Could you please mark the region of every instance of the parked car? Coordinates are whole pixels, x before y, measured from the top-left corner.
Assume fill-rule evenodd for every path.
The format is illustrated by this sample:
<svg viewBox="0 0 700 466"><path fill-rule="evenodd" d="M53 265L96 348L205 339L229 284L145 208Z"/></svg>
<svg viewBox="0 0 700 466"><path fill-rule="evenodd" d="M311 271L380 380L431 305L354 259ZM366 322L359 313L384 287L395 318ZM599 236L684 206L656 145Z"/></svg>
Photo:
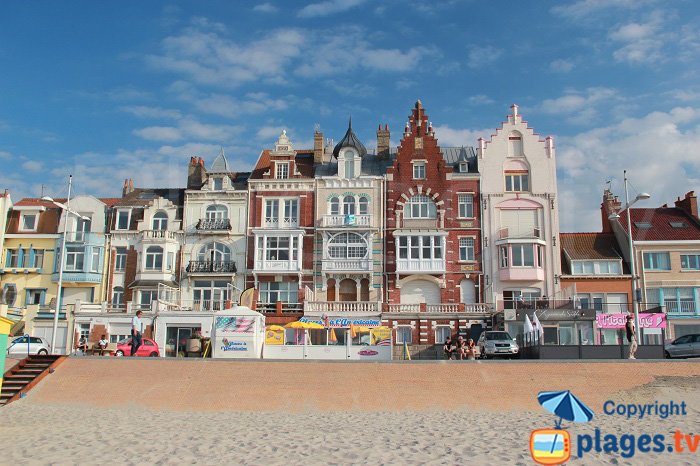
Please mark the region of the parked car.
<svg viewBox="0 0 700 466"><path fill-rule="evenodd" d="M477 344L482 358L486 359L490 357L506 357L511 358L518 355L519 351L519 347L512 337L505 331L484 331L480 336Z"/></svg>
<svg viewBox="0 0 700 466"><path fill-rule="evenodd" d="M158 357L160 354L159 348L157 344L153 339L143 338L141 346L137 349L136 357ZM117 348L115 355L119 357L124 356L131 356L131 336L117 343Z"/></svg>
<svg viewBox="0 0 700 466"><path fill-rule="evenodd" d="M48 355L50 352L50 345L47 340L41 337L25 336L18 336L13 339L8 346L7 353L8 355L25 356L28 354L35 355ZM29 343L27 343L27 338L29 339Z"/></svg>
<svg viewBox="0 0 700 466"><path fill-rule="evenodd" d="M696 357L700 356L700 334L689 334L677 338L671 342L665 345L665 354L666 358L689 357Z"/></svg>

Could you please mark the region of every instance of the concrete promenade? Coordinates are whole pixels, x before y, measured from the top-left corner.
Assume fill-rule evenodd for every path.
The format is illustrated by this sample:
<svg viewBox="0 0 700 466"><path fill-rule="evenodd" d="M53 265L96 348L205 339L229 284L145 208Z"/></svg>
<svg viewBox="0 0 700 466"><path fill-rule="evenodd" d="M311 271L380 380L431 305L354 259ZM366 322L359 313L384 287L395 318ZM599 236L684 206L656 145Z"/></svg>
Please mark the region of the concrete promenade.
<svg viewBox="0 0 700 466"><path fill-rule="evenodd" d="M631 390L646 384L654 385L655 378L674 378L674 385L695 382L700 375L700 360L676 361L566 361L535 362L531 361L403 362L379 363L189 360L71 357L28 394L32 404L76 404L106 408L133 407L182 411L355 411L446 410L529 411L540 409L534 396L540 391L570 389L596 411L616 393Z"/></svg>

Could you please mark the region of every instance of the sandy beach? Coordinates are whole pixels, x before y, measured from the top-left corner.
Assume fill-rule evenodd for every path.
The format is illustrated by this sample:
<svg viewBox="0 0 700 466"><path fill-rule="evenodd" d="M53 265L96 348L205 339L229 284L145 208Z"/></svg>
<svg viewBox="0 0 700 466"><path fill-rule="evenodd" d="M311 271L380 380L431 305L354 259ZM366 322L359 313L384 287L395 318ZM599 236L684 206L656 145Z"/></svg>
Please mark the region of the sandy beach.
<svg viewBox="0 0 700 466"><path fill-rule="evenodd" d="M618 454L590 453L575 459L577 434L594 434L595 429L612 434L665 434L671 443L673 432L698 433L700 428L700 363L561 363L371 364L258 362L254 363L112 360L70 358L25 397L2 409L3 464L421 464L534 465L529 452L529 435L533 429L553 427L556 418L531 401L542 386L561 388L555 374L568 371L570 388L597 413L592 423L568 425L575 449L569 464L697 464L698 453L639 453L627 460ZM688 414L660 420L657 416L633 421L602 413L602 404L609 399L617 403L645 403L670 400L687 402ZM537 369L541 376L528 379L521 374ZM209 371L220 375L208 385Z"/></svg>

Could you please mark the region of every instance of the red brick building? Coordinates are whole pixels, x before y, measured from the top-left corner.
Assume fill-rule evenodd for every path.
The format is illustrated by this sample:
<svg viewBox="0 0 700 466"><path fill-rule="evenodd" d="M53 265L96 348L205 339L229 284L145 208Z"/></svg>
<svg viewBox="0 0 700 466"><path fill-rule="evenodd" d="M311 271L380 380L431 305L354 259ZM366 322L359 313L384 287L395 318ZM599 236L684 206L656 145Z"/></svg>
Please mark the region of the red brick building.
<svg viewBox="0 0 700 466"><path fill-rule="evenodd" d="M423 345L441 343L449 335L470 333L467 329L473 325L471 336L476 337L487 324L487 306L483 305L483 283L481 269L481 253L479 179L476 163L476 155L472 147L441 148L423 107L419 100L410 115L394 161L387 171L386 256L386 305L382 318L385 325L396 327L396 342Z"/></svg>
<svg viewBox="0 0 700 466"><path fill-rule="evenodd" d="M248 242L248 273L245 286L255 288L257 310L266 314L268 323L284 323L295 320L303 315L303 303L305 295L313 287L314 207L314 150L296 151L284 131L275 143L274 150L263 150L249 179Z"/></svg>

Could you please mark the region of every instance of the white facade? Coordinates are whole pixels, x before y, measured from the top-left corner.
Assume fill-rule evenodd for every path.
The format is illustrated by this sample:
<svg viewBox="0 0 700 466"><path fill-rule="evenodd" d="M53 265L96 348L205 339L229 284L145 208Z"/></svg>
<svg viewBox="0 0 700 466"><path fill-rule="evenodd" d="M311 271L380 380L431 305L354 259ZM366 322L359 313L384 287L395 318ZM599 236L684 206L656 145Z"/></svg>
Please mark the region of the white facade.
<svg viewBox="0 0 700 466"><path fill-rule="evenodd" d="M499 311L513 299L541 297L556 297L559 293L559 286L554 277L560 274L560 259L558 246L559 226L555 152L553 138L549 137L543 140L527 124L518 113L518 106L513 104L511 112L489 141L480 138L477 153L481 181L483 240L483 263L486 282L486 298Z"/></svg>

